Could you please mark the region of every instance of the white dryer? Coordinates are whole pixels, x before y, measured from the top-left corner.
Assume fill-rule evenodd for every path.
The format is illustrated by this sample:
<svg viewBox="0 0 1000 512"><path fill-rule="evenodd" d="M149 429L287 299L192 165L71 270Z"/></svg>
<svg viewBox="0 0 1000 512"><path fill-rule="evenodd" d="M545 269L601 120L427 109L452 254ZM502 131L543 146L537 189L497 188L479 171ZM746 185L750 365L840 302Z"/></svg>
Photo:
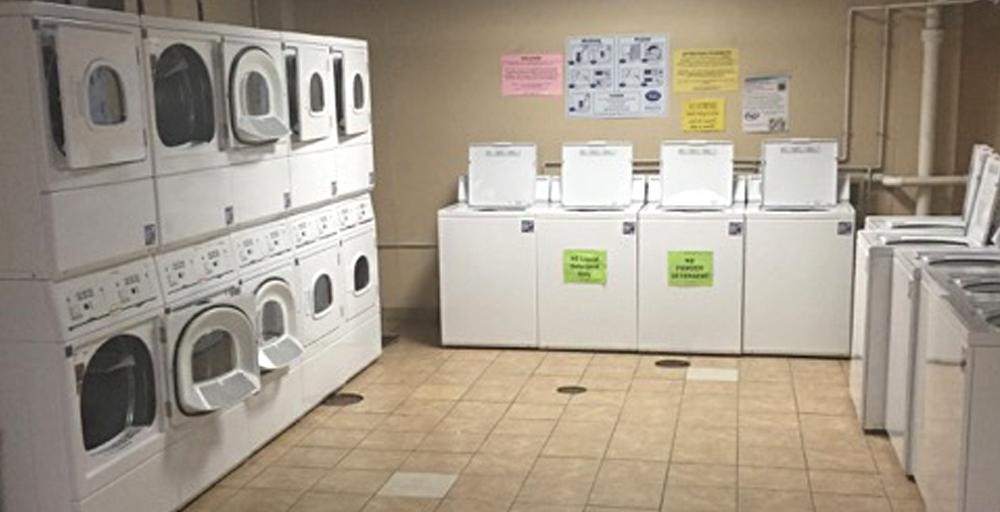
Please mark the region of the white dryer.
<svg viewBox="0 0 1000 512"><path fill-rule="evenodd" d="M265 442L282 431L297 419L302 412L302 394L301 365L304 349L300 341L300 313L301 297L293 260L294 242L286 220L281 220L232 234L234 248L239 266L238 272L243 293L252 295L254 303L254 322L258 347L257 357L261 372L261 391L240 404L244 415L238 418L249 432L249 450L256 450Z"/></svg>
<svg viewBox="0 0 1000 512"><path fill-rule="evenodd" d="M643 351L739 354L742 350L744 194L741 180L734 182L732 167L732 144L727 142L670 143L661 150L661 178L649 180L649 202L639 214L638 283L638 347ZM665 197L661 191L661 185L667 189Z"/></svg>
<svg viewBox="0 0 1000 512"><path fill-rule="evenodd" d="M0 227L0 275L19 278L61 278L140 256L157 244L155 204L145 131L146 115L141 66L139 62L140 34L137 16L111 11L63 6L45 2L6 2L0 5L0 29L6 40L0 51L0 64L20 71L5 73L0 80L0 109L4 114L0 124L0 216L9 220Z"/></svg>
<svg viewBox="0 0 1000 512"><path fill-rule="evenodd" d="M291 134L289 161L291 181L291 207L297 209L311 206L331 199L338 194L337 171L337 152L338 140L336 91L331 38L290 32L284 32L282 36L288 82L288 93Z"/></svg>
<svg viewBox="0 0 1000 512"><path fill-rule="evenodd" d="M348 196L370 190L374 187L375 177L371 112L371 92L369 76L368 43L364 40L340 38L332 39L336 85L337 122L340 144L337 161L338 169L338 196Z"/></svg>
<svg viewBox="0 0 1000 512"><path fill-rule="evenodd" d="M348 329L352 328L364 317L375 313L379 308L379 275L375 215L370 194L368 194L337 204L337 217L340 224L341 254L343 266L345 290L344 315Z"/></svg>
<svg viewBox="0 0 1000 512"><path fill-rule="evenodd" d="M0 428L4 433L4 456L0 462L3 477L0 505L4 510L97 512L115 509L168 510L176 506L177 492L164 469L164 419L160 405L166 395L159 341L159 316L163 307L152 259L146 258L63 282L7 281L0 283L4 331L0 346Z"/></svg>

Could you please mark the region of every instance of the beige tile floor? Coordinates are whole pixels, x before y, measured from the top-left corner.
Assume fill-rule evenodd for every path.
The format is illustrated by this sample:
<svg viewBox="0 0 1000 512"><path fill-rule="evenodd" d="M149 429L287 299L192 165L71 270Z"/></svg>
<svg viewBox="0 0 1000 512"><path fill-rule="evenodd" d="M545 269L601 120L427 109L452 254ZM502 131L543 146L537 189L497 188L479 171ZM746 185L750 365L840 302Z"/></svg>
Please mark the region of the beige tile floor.
<svg viewBox="0 0 1000 512"><path fill-rule="evenodd" d="M404 326L400 339L388 347L381 359L344 388L364 395L365 401L348 407L318 407L190 505L188 511L292 512L459 511L463 512L786 511L923 511L916 486L902 474L886 438L861 432L848 396L844 361L819 359L690 357L691 370L662 369L653 364L663 356L626 354L439 348L433 326ZM556 386L586 385L587 393L571 396L555 393Z"/></svg>

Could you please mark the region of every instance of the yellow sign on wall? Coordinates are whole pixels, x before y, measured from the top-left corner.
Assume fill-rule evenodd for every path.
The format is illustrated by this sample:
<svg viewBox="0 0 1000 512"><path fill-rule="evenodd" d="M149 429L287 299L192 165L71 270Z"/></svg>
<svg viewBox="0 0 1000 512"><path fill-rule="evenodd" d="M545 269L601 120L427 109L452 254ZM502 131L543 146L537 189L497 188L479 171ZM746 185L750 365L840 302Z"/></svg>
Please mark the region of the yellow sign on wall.
<svg viewBox="0 0 1000 512"><path fill-rule="evenodd" d="M686 49L676 50L673 55L673 63L674 91L679 92L732 91L738 90L739 71L738 50L734 48L714 48L710 49Z"/></svg>
<svg viewBox="0 0 1000 512"><path fill-rule="evenodd" d="M721 132L725 130L725 100L721 98L709 98L703 99L686 100L683 106L682 127L684 132L695 132L699 133L712 132Z"/></svg>

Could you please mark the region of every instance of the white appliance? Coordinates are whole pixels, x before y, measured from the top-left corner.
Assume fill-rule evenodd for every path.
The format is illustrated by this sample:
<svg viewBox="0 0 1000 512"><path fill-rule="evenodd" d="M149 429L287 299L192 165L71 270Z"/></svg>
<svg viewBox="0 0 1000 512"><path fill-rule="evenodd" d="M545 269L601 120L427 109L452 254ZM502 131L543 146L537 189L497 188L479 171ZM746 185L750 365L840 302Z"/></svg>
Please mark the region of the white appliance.
<svg viewBox="0 0 1000 512"><path fill-rule="evenodd" d="M5 327L0 346L0 428L3 432L4 455L0 463L3 479L0 489L0 509L15 511L59 511L96 512L117 509L168 510L176 505L177 489L171 485L163 466L164 420L160 404L167 394L163 382L163 365L159 344L159 315L163 307L152 259L146 258L62 282L14 281L0 282L0 319Z"/></svg>
<svg viewBox="0 0 1000 512"><path fill-rule="evenodd" d="M913 406L922 399L922 391L914 383L914 357L917 342L918 320L921 316L920 307L921 280L925 269L979 269L1000 271L1000 252L993 248L958 250L947 248L923 248L919 249L902 249L895 251L892 267L892 280L887 378L886 383L886 398L885 427L898 460L907 475L912 475L916 456L912 433L913 415Z"/></svg>
<svg viewBox="0 0 1000 512"><path fill-rule="evenodd" d="M17 69L0 77L0 113L0 169L0 217L7 220L0 225L0 277L58 279L138 257L157 244L155 203L147 145L138 17L118 12L62 6L45 2L4 2L0 7L0 27L5 43L0 51L0 62L8 69Z"/></svg>
<svg viewBox="0 0 1000 512"><path fill-rule="evenodd" d="M659 203L663 208L673 210L690 209L697 210L720 209L727 208L733 204L733 143L725 141L663 141L660 148L660 184L662 191Z"/></svg>
<svg viewBox="0 0 1000 512"><path fill-rule="evenodd" d="M984 144L974 144L969 165L962 211L961 216L944 216L940 215L924 216L883 215L879 216L868 216L865 221L865 230L919 230L938 229L944 232L951 231L961 233L965 230L979 186L980 180L987 160L994 152L993 148Z"/></svg>
<svg viewBox="0 0 1000 512"><path fill-rule="evenodd" d="M767 140L762 145L761 157L762 193L761 209L823 209L835 207L838 203L837 144L836 140L812 139L791 139L789 140Z"/></svg>
<svg viewBox="0 0 1000 512"><path fill-rule="evenodd" d="M336 204L340 235L340 253L343 271L344 301L344 319L349 330L364 317L379 309L378 260L375 219L375 214L370 196L368 194Z"/></svg>
<svg viewBox="0 0 1000 512"><path fill-rule="evenodd" d="M922 282L923 294L931 298L928 310L922 311L926 324L921 326L917 356L917 380L922 383L923 397L919 408L916 435L919 457L915 470L916 481L928 510L978 511L995 509L1000 502L1000 445L995 440L1000 412L996 405L1000 399L1000 298L1000 274L931 270Z"/></svg>
<svg viewBox="0 0 1000 512"><path fill-rule="evenodd" d="M300 341L300 312L301 297L293 260L294 241L286 221L282 220L232 234L233 243L239 267L238 273L243 293L251 295L255 306L254 326L256 330L257 358L261 371L261 390L240 405L244 416L235 416L246 428L249 440L248 453L259 448L262 444L288 427L304 411L302 405L302 373L300 367L305 350Z"/></svg>
<svg viewBox="0 0 1000 512"><path fill-rule="evenodd" d="M842 203L832 208L823 210L762 210L758 204L747 204L745 232L743 349L745 353L827 356L847 356L850 351L850 325L855 210L847 203Z"/></svg>
<svg viewBox="0 0 1000 512"><path fill-rule="evenodd" d="M649 181L649 202L638 215L638 346L641 351L739 354L742 349L743 283L744 180L737 180L738 188L733 191L731 145L727 144L707 153L699 143L687 149L672 144L659 179ZM659 188L673 179L675 171L686 175L676 179L689 185L684 189L677 182L670 189L675 197L685 198L680 205L684 210L665 209ZM715 192L705 193L719 175L730 175L729 192L720 198ZM694 175L700 171L707 179L701 184ZM704 210L692 210L696 202L703 202ZM737 204L720 210L718 204ZM717 157L727 149L729 154L723 159Z"/></svg>
<svg viewBox="0 0 1000 512"><path fill-rule="evenodd" d="M540 347L554 349L621 350L637 351L636 317L637 313L637 217L643 203L637 202L623 210L593 210L577 211L556 207L539 209L535 216L537 271L538 338Z"/></svg>
<svg viewBox="0 0 1000 512"><path fill-rule="evenodd" d="M491 143L493 144L470 144L468 168L469 194L468 203L472 208L483 209L524 209L529 207L535 202L535 190L537 170L537 147L533 144Z"/></svg>
<svg viewBox="0 0 1000 512"><path fill-rule="evenodd" d="M625 209L632 204L632 179L633 149L631 143L594 141L596 142L564 144L562 148L561 189L560 202L565 209Z"/></svg>
<svg viewBox="0 0 1000 512"><path fill-rule="evenodd" d="M337 122L340 145L337 161L338 169L338 196L349 196L371 190L374 186L375 178L371 114L371 95L369 75L368 42L363 40L342 38L332 38L336 84Z"/></svg>
<svg viewBox="0 0 1000 512"><path fill-rule="evenodd" d="M998 187L1000 187L1000 159L992 159L982 177L978 193L973 203L966 236L921 235L906 231L875 232L862 231L857 238L852 334L851 358L849 381L851 396L863 428L868 429L881 429L885 428L886 390L891 302L893 252L900 247L939 247L964 248L983 247L987 242L996 219Z"/></svg>
<svg viewBox="0 0 1000 512"><path fill-rule="evenodd" d="M332 39L328 37L286 32L282 36L285 54L291 133L289 164L291 179L291 207L297 209L318 204L333 198L338 193L337 174L337 154L334 150L339 145L337 123L338 117L332 43Z"/></svg>

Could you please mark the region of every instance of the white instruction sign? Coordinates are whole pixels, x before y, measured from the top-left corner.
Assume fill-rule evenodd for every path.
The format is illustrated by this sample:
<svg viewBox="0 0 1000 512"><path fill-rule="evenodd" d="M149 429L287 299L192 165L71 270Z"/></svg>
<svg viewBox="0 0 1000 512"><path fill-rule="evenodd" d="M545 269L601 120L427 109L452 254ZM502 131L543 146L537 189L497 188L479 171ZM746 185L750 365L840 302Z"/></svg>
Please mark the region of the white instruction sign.
<svg viewBox="0 0 1000 512"><path fill-rule="evenodd" d="M766 75L762 76L749 76L744 79L743 92L743 104L742 123L744 131L750 133L772 133L788 131L789 111L788 95L789 83L789 75Z"/></svg>
<svg viewBox="0 0 1000 512"><path fill-rule="evenodd" d="M565 81L566 87L567 115L571 117L588 118L618 118L665 117L667 113L667 91L669 75L669 50L667 34L654 35L641 35L574 37L569 38L567 44Z"/></svg>

